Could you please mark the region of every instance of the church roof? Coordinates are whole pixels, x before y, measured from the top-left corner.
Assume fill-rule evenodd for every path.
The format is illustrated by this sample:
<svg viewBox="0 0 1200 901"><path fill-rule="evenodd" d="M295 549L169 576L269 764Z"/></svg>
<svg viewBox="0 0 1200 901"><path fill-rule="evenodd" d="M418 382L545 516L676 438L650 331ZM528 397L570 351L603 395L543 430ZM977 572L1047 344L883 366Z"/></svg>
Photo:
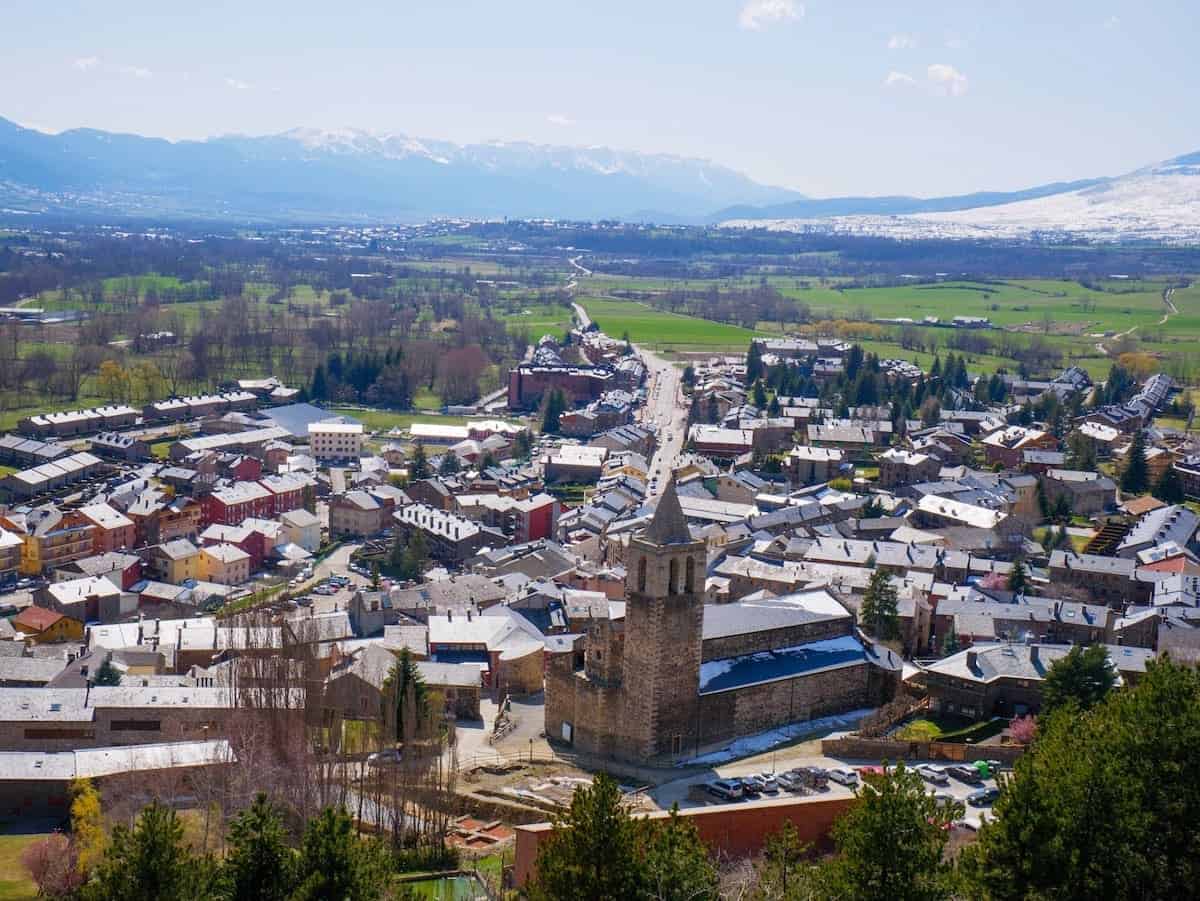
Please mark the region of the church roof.
<svg viewBox="0 0 1200 901"><path fill-rule="evenodd" d="M643 535L644 539L656 545L663 545L689 543L693 540L681 507L676 490L675 480L673 476L668 483L651 520Z"/></svg>

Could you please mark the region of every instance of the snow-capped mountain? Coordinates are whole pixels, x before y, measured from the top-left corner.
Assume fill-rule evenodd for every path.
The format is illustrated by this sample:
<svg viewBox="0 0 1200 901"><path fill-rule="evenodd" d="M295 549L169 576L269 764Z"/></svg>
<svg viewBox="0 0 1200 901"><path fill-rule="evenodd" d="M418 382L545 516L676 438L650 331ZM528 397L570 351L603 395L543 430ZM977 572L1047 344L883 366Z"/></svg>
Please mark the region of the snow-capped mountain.
<svg viewBox="0 0 1200 901"><path fill-rule="evenodd" d="M924 237L1020 239L1036 236L1078 236L1101 241L1151 241L1189 244L1200 240L1200 153L1193 153L1140 169L1123 176L1101 179L1027 199L941 211L919 211L896 215L848 215L817 218L728 219L725 224L738 227L765 227L778 230L819 230L909 238Z"/></svg>
<svg viewBox="0 0 1200 901"><path fill-rule="evenodd" d="M734 204L776 204L799 196L792 192L762 185L735 171L704 160L615 150L502 142L466 145L405 135L355 130L296 129L271 136L228 135L203 141L178 142L80 129L49 136L0 119L0 202L22 208L277 220L411 220L441 216L494 217L625 218L683 222L703 219L715 209Z"/></svg>

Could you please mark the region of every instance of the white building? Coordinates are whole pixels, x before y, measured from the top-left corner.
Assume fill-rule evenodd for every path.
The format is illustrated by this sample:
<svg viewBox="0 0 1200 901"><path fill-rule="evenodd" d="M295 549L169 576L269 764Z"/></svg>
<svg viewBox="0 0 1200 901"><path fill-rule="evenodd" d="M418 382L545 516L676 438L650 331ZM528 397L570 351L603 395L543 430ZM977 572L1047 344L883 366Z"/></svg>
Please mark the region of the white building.
<svg viewBox="0 0 1200 901"><path fill-rule="evenodd" d="M358 458L363 448L364 430L361 424L330 422L309 423L308 429L311 454L317 461Z"/></svg>
<svg viewBox="0 0 1200 901"><path fill-rule="evenodd" d="M321 523L317 516L302 508L281 514L280 519L286 541L297 545L310 553L315 553L319 550L321 542Z"/></svg>

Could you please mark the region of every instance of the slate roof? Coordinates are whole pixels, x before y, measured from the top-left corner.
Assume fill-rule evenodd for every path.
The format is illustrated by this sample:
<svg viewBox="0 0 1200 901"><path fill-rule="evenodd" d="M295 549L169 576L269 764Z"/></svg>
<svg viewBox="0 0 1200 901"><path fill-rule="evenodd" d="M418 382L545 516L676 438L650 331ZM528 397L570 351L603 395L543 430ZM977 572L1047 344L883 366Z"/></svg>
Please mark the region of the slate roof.
<svg viewBox="0 0 1200 901"><path fill-rule="evenodd" d="M787 648L701 663L699 689L702 695L742 688L752 685L792 678L802 674L857 665L866 662L867 654L862 644L853 635L814 642Z"/></svg>
<svg viewBox="0 0 1200 901"><path fill-rule="evenodd" d="M693 541L677 495L675 480L671 477L650 522L643 533L644 539L656 545L685 544Z"/></svg>

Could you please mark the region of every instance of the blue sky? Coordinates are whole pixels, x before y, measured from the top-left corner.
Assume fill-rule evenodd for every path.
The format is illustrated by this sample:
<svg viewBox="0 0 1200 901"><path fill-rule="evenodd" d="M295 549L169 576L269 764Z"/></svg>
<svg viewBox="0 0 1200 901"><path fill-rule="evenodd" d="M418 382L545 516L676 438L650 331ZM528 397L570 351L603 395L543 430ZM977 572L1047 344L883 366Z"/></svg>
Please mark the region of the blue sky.
<svg viewBox="0 0 1200 901"><path fill-rule="evenodd" d="M466 142L496 139L613 147L704 157L812 195L907 193L927 195L1022 187L1053 180L1112 174L1200 148L1194 91L1200 80L1200 21L1193 3L1053 0L862 2L858 0L604 0L600 2L302 0L153 0L6 0L0 33L0 115L46 131L88 126L178 139L234 132L262 135L296 127L353 127Z"/></svg>

